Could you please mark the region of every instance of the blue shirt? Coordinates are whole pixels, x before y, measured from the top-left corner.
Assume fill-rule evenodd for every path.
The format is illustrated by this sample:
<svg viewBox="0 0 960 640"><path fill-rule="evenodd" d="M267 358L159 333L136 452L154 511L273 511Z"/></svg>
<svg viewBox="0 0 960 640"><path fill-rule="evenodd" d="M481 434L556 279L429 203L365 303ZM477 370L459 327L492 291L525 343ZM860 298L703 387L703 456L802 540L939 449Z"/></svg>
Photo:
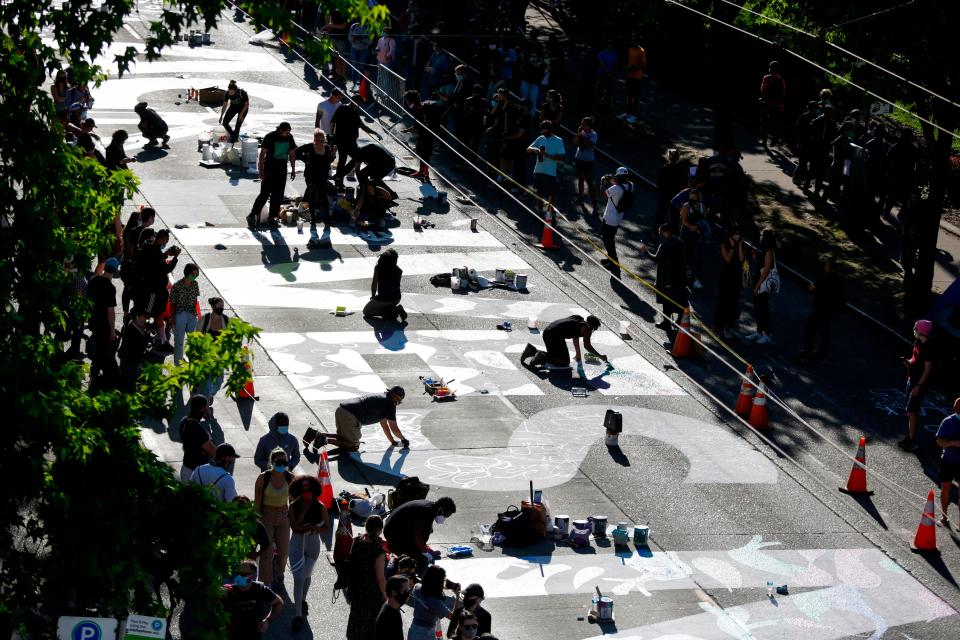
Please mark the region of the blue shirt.
<svg viewBox="0 0 960 640"><path fill-rule="evenodd" d="M944 419L941 424L936 433L936 438L943 438L949 440L960 440L960 416L954 414ZM960 448L956 447L943 447L942 461L951 464L960 465Z"/></svg>
<svg viewBox="0 0 960 640"><path fill-rule="evenodd" d="M410 595L409 601L413 606L413 611L412 624L427 627L434 627L437 621L447 616L451 608L449 605L453 604L451 600L447 598L440 598L429 596L423 596L421 589L421 585L417 584L413 588Z"/></svg>
<svg viewBox="0 0 960 640"><path fill-rule="evenodd" d="M534 140L530 146L538 149L543 148L545 155L563 155L565 151L564 143L560 137L555 135L548 137L541 135ZM534 172L548 175L556 177L557 171L558 161L545 157L541 160L538 155Z"/></svg>
<svg viewBox="0 0 960 640"><path fill-rule="evenodd" d="M592 130L587 134L581 131L579 136L587 138L591 146L588 148L582 147L578 145L574 156L576 160L593 162L595 159L595 153L594 149L597 142L597 134L595 130Z"/></svg>

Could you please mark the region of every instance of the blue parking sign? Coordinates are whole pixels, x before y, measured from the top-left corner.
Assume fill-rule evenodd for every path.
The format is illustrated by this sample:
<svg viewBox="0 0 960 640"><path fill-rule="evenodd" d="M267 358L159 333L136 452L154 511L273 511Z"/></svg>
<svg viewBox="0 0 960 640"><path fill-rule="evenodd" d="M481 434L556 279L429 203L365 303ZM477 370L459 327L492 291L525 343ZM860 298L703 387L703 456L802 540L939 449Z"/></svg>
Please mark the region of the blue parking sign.
<svg viewBox="0 0 960 640"><path fill-rule="evenodd" d="M103 635L100 626L94 622L89 620L85 620L74 626L71 635L71 640L101 640Z"/></svg>

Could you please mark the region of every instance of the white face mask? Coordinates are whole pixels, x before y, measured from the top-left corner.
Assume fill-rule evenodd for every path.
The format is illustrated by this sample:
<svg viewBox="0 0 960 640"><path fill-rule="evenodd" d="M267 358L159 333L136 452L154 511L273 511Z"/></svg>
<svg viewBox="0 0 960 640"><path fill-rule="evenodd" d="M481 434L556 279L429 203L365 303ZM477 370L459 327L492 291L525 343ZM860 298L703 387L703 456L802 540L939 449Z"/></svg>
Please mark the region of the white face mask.
<svg viewBox="0 0 960 640"><path fill-rule="evenodd" d="M436 516L435 517L435 522L438 524L443 524L446 518L442 515L438 515Z"/></svg>

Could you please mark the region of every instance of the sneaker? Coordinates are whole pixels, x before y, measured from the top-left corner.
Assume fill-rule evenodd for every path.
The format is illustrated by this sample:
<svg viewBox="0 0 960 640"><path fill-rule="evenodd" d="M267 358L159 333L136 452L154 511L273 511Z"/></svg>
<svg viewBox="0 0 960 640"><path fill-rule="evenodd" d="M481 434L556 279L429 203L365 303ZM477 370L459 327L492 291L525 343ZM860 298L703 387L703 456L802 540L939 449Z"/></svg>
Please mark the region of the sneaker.
<svg viewBox="0 0 960 640"><path fill-rule="evenodd" d="M168 143L169 143L170 137L169 135L164 135L162 143L161 148L165 149L169 149L170 147Z"/></svg>
<svg viewBox="0 0 960 640"><path fill-rule="evenodd" d="M693 289L698 290L702 289L703 285L699 279L695 279L692 284Z"/></svg>
<svg viewBox="0 0 960 640"><path fill-rule="evenodd" d="M251 230L255 230L257 225L257 217L252 213L246 216L247 228Z"/></svg>
<svg viewBox="0 0 960 640"><path fill-rule="evenodd" d="M400 440L402 450L403 449L409 449L410 447L410 441L404 438Z"/></svg>
<svg viewBox="0 0 960 640"><path fill-rule="evenodd" d="M919 447L917 440L906 437L897 443L899 447L909 452L916 451Z"/></svg>
<svg viewBox="0 0 960 640"><path fill-rule="evenodd" d="M408 315L402 305L397 305L396 309L401 321L406 321Z"/></svg>
<svg viewBox="0 0 960 640"><path fill-rule="evenodd" d="M530 344L527 344L523 351L520 360L522 364L528 359L535 355L537 351L536 347Z"/></svg>
<svg viewBox="0 0 960 640"><path fill-rule="evenodd" d="M756 344L761 345L766 345L774 343L772 339L769 335L764 334L760 334L756 341Z"/></svg>

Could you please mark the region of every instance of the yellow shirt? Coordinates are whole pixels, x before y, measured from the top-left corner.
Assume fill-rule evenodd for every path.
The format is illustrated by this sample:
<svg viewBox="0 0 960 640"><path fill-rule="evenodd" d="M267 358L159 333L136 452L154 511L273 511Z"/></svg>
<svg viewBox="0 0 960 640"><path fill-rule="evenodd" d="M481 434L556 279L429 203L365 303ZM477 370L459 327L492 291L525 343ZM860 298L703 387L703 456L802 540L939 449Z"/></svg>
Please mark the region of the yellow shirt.
<svg viewBox="0 0 960 640"><path fill-rule="evenodd" d="M262 501L263 506L279 508L284 508L288 506L288 488L285 482L280 488L274 486L268 477L264 482Z"/></svg>

